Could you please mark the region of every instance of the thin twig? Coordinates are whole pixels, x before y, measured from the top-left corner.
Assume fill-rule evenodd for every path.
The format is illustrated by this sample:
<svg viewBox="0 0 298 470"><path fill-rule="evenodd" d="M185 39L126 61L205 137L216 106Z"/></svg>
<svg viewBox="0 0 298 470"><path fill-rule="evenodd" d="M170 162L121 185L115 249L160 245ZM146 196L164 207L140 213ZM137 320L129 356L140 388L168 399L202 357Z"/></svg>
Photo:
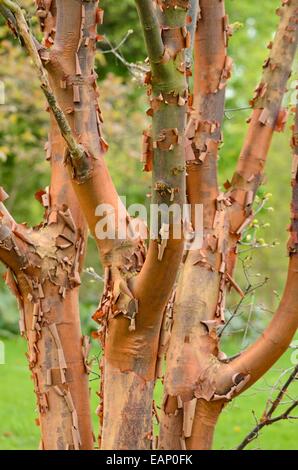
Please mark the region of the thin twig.
<svg viewBox="0 0 298 470"><path fill-rule="evenodd" d="M291 404L286 410L276 417L271 417L281 404L282 400L287 393L289 386L297 379L298 369L298 364L292 372L280 390L275 399L271 404L271 405L267 411L269 400L266 404L265 410L260 420L258 420L256 425L243 440L237 448L237 450L242 450L258 436L260 431L265 427L273 424L282 420L287 420L298 419L298 417L290 415L298 406L298 400L294 400Z"/></svg>
<svg viewBox="0 0 298 470"><path fill-rule="evenodd" d="M100 53L106 54L108 53L112 53L121 63L127 67L130 72L135 76L136 76L135 72L133 71L138 71L142 76L148 72L150 67L146 67L139 64L128 62L119 51L119 49L124 43L128 36L128 32L126 35L118 45L114 47L109 39L105 36L104 38L105 42L109 45L110 49L104 51L100 49Z"/></svg>
<svg viewBox="0 0 298 470"><path fill-rule="evenodd" d="M250 282L244 291L244 295L237 304L231 316L227 321L220 332L219 331L218 337L221 338L223 334L232 321L237 315L241 306L243 305L244 300L246 300L247 296L254 293L256 290L262 287L268 282L268 278L264 278L266 279L261 283L260 283L255 286L251 286Z"/></svg>
<svg viewBox="0 0 298 470"><path fill-rule="evenodd" d="M106 36L104 36L104 40L109 44L111 48L107 50L101 50L101 53L104 54L110 53L114 53L120 49L124 44L133 32L133 30L131 29L129 30L128 30L124 37L122 39L117 46L112 46L110 41L108 40Z"/></svg>
<svg viewBox="0 0 298 470"><path fill-rule="evenodd" d="M228 112L235 112L247 110L252 109L251 106L246 106L242 107L234 108L229 108L225 109L225 113L224 111L225 116L228 120L232 119L232 116L229 116Z"/></svg>

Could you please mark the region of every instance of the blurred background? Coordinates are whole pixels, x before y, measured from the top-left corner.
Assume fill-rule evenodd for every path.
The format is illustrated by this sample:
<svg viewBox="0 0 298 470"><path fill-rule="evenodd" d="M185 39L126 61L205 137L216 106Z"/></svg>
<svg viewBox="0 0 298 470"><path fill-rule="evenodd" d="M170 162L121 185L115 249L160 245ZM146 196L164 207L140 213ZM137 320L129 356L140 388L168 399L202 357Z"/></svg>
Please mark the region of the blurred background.
<svg viewBox="0 0 298 470"><path fill-rule="evenodd" d="M141 81L141 72L145 58L144 45L133 0L114 2L101 0L100 6L105 9L105 20L100 32L106 38L98 44L96 63L100 93L100 103L104 118L104 134L110 146L106 159L119 194L126 196L128 205L135 202L144 203L150 188L150 175L143 173L140 161L142 131L148 126L146 93ZM227 307L227 318L234 317L223 335L223 349L230 354L246 347L259 334L270 319L277 305L284 285L287 268L286 233L289 217L291 151L289 146L290 121L284 133L275 134L268 161L265 180L259 192L255 209L257 213L253 225L245 234L237 270L237 281L247 294L239 306L239 298L231 294ZM0 79L5 89L5 103L0 105L0 183L11 197L7 201L8 208L19 222L38 224L42 218L42 208L33 195L49 183L49 167L43 148L47 140L48 115L45 111L45 102L29 60L0 17ZM220 151L219 170L221 185L232 176L247 127L246 120L250 114L248 103L260 78L263 60L269 55L266 46L272 38L279 20L274 11L281 2L277 0L226 0L226 6L234 32L229 45L229 54L234 60L233 78L228 83L223 144ZM0 448L37 448L38 430L33 424L35 414L32 387L24 358L25 344L18 337L18 314L15 300L5 287L1 276L0 287L0 337L6 347L6 364L0 366ZM266 397L282 371L291 366L290 351L255 388L229 406L221 419L216 438L216 448L234 448L254 423L253 411L258 415L264 406ZM95 327L91 315L99 300L102 283L85 271L81 293L81 314L84 333L90 333ZM297 425L282 422L278 439L274 439L274 431L268 430L251 448L296 448ZM94 242L90 237L88 254L85 267L102 274ZM40 35L31 0L20 2L26 9L31 27ZM284 104L294 104L297 69L296 63ZM91 386L98 387L98 382L94 381ZM157 386L157 400L161 394ZM5 271L0 265L0 275ZM97 400L93 397L93 409Z"/></svg>

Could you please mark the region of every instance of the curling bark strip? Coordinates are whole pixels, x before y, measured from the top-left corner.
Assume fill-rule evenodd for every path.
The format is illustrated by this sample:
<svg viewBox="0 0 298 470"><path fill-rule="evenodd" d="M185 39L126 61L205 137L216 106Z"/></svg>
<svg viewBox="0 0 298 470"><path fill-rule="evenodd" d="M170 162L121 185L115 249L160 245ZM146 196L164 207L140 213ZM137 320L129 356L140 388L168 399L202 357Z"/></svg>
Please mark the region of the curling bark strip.
<svg viewBox="0 0 298 470"><path fill-rule="evenodd" d="M191 144L187 153L194 162L188 166L188 197L204 203L204 226L205 232L203 249L198 253L188 252L179 281L174 309L174 324L167 359L167 371L165 379L165 391L164 410L161 425L160 448L210 449L212 442L213 432L224 402L231 399L262 375L253 371L257 366L250 362L251 370L223 364L224 356L220 351L216 330L217 326L224 321L226 287L234 288L242 295L241 290L232 277L237 255L237 243L245 226L253 219L252 205L257 190L262 181L264 166L274 129L281 130L285 121L285 112L280 110L281 104L297 45L297 1L284 2L277 12L281 19L276 36L270 47L271 51L269 59L265 61L261 85L257 87L252 104L254 109L248 132L232 182L224 184L227 190L226 194L219 194L216 181L216 158L217 144L202 132L198 132L195 120L190 118L186 134ZM197 96L198 109L207 114L210 128L220 133L220 120L214 120L216 113L222 116L224 97L218 94L230 74L231 62L223 52L230 34L228 19L223 12L223 2L208 2L200 1L201 17L198 24L197 39L202 41L202 50L198 47L200 42L196 43L195 103ZM212 22L213 14L216 19L222 17L224 35L217 41L212 40L216 35L216 21ZM281 349L277 348L270 361L270 366L280 357ZM201 286L200 293L193 297L197 285ZM285 345L294 331L285 336ZM198 74L199 63L206 65ZM269 367L268 360L267 365L263 365L263 373ZM212 164L212 148L216 148ZM207 95L214 92L217 83L217 94ZM222 71L219 78L215 70ZM209 21L209 29L203 27ZM217 34L223 34L220 26ZM213 38L208 38L208 30ZM242 356L250 356L249 351ZM260 354L261 346L252 349L258 349ZM197 168L194 163L201 163Z"/></svg>

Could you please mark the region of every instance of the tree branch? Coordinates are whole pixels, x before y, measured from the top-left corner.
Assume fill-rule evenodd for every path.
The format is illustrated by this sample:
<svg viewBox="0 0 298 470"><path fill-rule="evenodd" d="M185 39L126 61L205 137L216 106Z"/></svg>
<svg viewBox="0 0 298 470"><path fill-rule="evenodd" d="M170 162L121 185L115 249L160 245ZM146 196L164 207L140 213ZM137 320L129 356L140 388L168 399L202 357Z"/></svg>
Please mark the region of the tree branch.
<svg viewBox="0 0 298 470"><path fill-rule="evenodd" d="M293 419L297 419L297 417L292 417L291 415L292 411L298 407L298 400L294 400L291 404L286 410L276 417L272 417L274 412L276 411L281 404L282 400L287 392L290 385L297 379L298 373L298 366L296 366L280 390L275 399L271 404L271 406L267 409L270 402L268 399L267 404L261 418L256 425L247 435L239 445L236 450L242 450L254 440L258 437L260 431L265 427L273 424L282 420Z"/></svg>
<svg viewBox="0 0 298 470"><path fill-rule="evenodd" d="M249 224L253 217L252 207L257 191L263 180L265 166L274 130L283 131L287 116L286 111L281 109L282 100L290 74L297 47L298 37L298 30L296 26L298 0L293 0L289 2L283 2L283 6L276 11L280 18L280 22L273 43L269 44L270 52L269 58L264 63L261 81L255 91L254 97L250 104L254 110L249 121L249 127L231 183L227 182L230 187L226 194L232 204L229 209L230 229L228 263L228 272L232 276L236 260L235 251L236 244L241 238L242 231Z"/></svg>
<svg viewBox="0 0 298 470"><path fill-rule="evenodd" d="M0 2L0 13L8 23L11 27L14 27L14 32L17 36L17 32L15 28L17 27L16 19L11 10L2 4Z"/></svg>
<svg viewBox="0 0 298 470"><path fill-rule="evenodd" d="M64 37L63 21L77 21L77 17L66 18L58 15L60 22L57 26L57 35L54 48L45 52L37 46L27 24L21 8L14 2L10 0L0 0L0 4L2 4L11 11L15 18L18 33L23 40L28 53L32 60L43 91L62 136L66 143L68 150L65 157L65 161L70 157L72 169L72 175L75 180L74 188L77 194L91 231L94 235L95 227L98 221L95 212L98 205L103 203L110 204L118 210L118 197L105 165L102 161L98 159L98 145L104 142L100 135L97 124L97 132L92 134L92 139L85 140L83 144L79 144L64 111L57 101L56 95L61 94L61 85L65 72L59 61L61 54L60 48L65 51L69 51L68 36ZM99 121L100 113L95 104L90 110L90 119ZM99 248L103 251L108 252L114 246L114 242L99 242ZM76 133L80 130L83 124L79 113L75 113ZM64 90L67 94L72 91L71 97L73 106L73 96L76 85ZM39 54L39 50L49 70L49 74L45 68ZM59 90L54 93L49 80L50 76L54 86ZM85 186L76 182L89 179ZM74 61L65 57L64 65ZM61 2L57 2L57 7L60 11L62 7ZM62 101L64 107L67 100L63 96ZM89 48L86 47L84 53L89 53ZM74 46L74 57L78 45ZM99 184L98 180L102 180L105 184ZM81 8L79 14L79 21L81 17ZM90 172L92 167L92 179ZM75 69L72 75L76 74ZM65 48L62 47L65 42ZM96 144L92 145L95 140Z"/></svg>
<svg viewBox="0 0 298 470"><path fill-rule="evenodd" d="M152 0L135 0L136 5L139 16L142 26L146 45L149 58L154 68L154 63L158 64L162 60L164 52L164 46L161 35L160 30L160 24L157 16L156 9Z"/></svg>
<svg viewBox="0 0 298 470"><path fill-rule="evenodd" d="M110 49L104 50L100 49L100 54L107 54L111 53L127 68L134 77L138 79L143 83L144 81L145 74L149 72L150 68L144 64L143 65L136 63L128 62L125 58L120 52L119 49L124 42L129 36L131 34L129 30L124 37L118 45L114 47L110 40L105 35L105 42L109 45Z"/></svg>
<svg viewBox="0 0 298 470"><path fill-rule="evenodd" d="M42 61L38 52L35 41L30 31L25 18L21 9L16 3L10 0L0 0L0 4L10 11L15 18L15 24L17 28L18 34L22 39L29 55L37 72L37 75L42 89L50 107L56 119L62 135L69 149L70 154L73 159L76 160L84 159L85 155L84 149L79 145L78 145L69 125L64 113L58 104L49 84L48 75L43 66Z"/></svg>
<svg viewBox="0 0 298 470"><path fill-rule="evenodd" d="M202 14L198 19L194 48L194 95L193 102L189 108L189 118L186 130L187 193L191 209L191 219L194 230L200 230L199 222L196 218L196 208L201 204L203 208L204 238L203 247L193 245L185 255L179 278L173 316L174 320L167 357L167 369L165 377L164 408L162 413L159 449L199 449L208 448L212 439L212 429L222 405L205 403L193 396L193 388L199 383L198 378L206 363L205 348L211 351L216 350L212 325L220 321L220 313L216 319L221 274L219 272L222 262L222 242L218 239L220 234L218 228L213 225L218 204L217 164L219 144L221 140L221 127L224 113L225 85L230 73L231 62L227 56L227 38L224 26L225 10L224 3L216 0L201 0L200 5ZM206 333L206 329L210 332L210 336Z"/></svg>
<svg viewBox="0 0 298 470"><path fill-rule="evenodd" d="M0 243L0 255L14 252L18 255L19 263L11 266L6 276L6 282L18 300L20 311L20 330L28 342L28 358L36 395L39 414L38 422L41 427L41 449L93 449L93 441L89 403L89 395L87 369L87 358L85 354L86 338L82 341L78 303L81 264L84 256L86 225L78 206L63 159L65 151L65 140L72 145L72 138L67 123L54 97L47 74L40 59L39 54L48 62L49 54L35 39L28 29L20 8L12 2L4 2L11 7L17 31L30 55L37 71L44 93L49 101L51 114L51 125L47 147L47 159L51 161L51 185L48 191L41 193L41 200L46 210L42 225L32 230L25 225L18 225L11 221L11 237ZM61 237L67 232L68 243L61 243ZM56 121L57 115L60 126L64 131L64 141ZM67 265L61 265L62 258L67 261ZM53 275L59 271L59 276L54 280ZM55 4L47 1L46 6ZM51 306L51 302L56 305L54 310Z"/></svg>
<svg viewBox="0 0 298 470"><path fill-rule="evenodd" d="M279 306L272 320L260 338L238 357L227 365L221 367L217 376L217 396L223 397L231 388L233 377L242 377L232 396L237 395L245 390L258 380L282 355L288 347L298 327L298 318L297 314L298 304L298 295L296 287L298 280L298 229L297 220L298 208L297 204L298 184L298 106L296 106L296 111L295 124L293 127L293 137L292 141L293 153L292 176L292 193L290 239L288 243L289 256L290 256L287 280L285 286L284 293Z"/></svg>

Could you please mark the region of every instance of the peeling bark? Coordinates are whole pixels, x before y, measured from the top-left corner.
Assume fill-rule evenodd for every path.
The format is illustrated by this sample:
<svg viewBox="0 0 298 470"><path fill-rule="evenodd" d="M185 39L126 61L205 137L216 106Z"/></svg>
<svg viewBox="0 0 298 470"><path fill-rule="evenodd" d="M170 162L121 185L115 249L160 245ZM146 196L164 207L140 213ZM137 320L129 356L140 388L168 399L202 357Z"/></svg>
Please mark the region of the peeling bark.
<svg viewBox="0 0 298 470"><path fill-rule="evenodd" d="M151 66L151 71L146 78L151 107L148 113L153 118L152 133L152 147L146 133L145 149L146 153L145 162L152 170L153 203L164 204L165 209L161 216L160 224L155 239L151 240L145 262L139 273L128 285L134 297L129 300L137 299L138 309L135 319L135 328L128 329L125 317L117 315L111 318L108 324L105 350L104 413L102 444L102 449L147 449L152 447L152 405L160 331L164 310L173 286L182 255L183 239L173 240L175 226L181 227L183 221L170 218L165 221L168 206L173 202L181 205L184 200L184 171L173 174L172 167L183 166L184 158L183 138L187 87L185 69L178 70L184 63L183 50L186 46L184 29L186 10L177 12L171 7L163 16L161 26L152 2L136 0L136 4L143 29ZM151 153L151 163L147 157L148 148ZM115 418L116 425L111 428L111 420ZM117 396L112 390L117 390ZM128 387L131 392L128 396Z"/></svg>
<svg viewBox="0 0 298 470"><path fill-rule="evenodd" d="M78 307L78 292L86 239L86 227L83 214L96 241L105 273L104 292L93 318L99 325L96 335L102 346L100 405L98 411L102 433L99 440L101 449L148 449L153 447L152 423L153 391L156 377L161 377L163 357L167 353L167 366L159 448L164 449L207 449L211 448L214 429L224 404L252 384L277 360L288 345L297 327L297 256L298 236L296 224L297 187L297 121L294 129L292 181L293 191L289 273L283 300L272 322L259 340L239 357L228 363L223 362L216 328L225 322L224 314L226 290L232 288L243 295L233 276L241 234L253 217L252 206L258 188L262 181L265 163L274 130L281 131L287 116L281 105L297 44L298 0L283 1L279 10L280 24L266 61L262 78L251 103L253 111L245 141L233 179L225 184L226 193L220 193L217 181L217 162L224 108L225 86L231 74L232 62L226 52L231 32L223 1L213 0L135 0L149 57L150 69L145 79L150 103L147 113L152 119L152 126L144 132L142 160L146 171L152 171L152 202L161 205L158 230L150 239L148 253L142 241L131 232L130 219L121 205L103 158L108 146L102 134L102 115L99 107L94 60L98 26L103 20L103 13L96 0L36 0L37 12L44 35L43 43L39 44L29 30L20 8L10 0L0 0L0 11L20 38L31 57L47 101L51 119L51 128L45 149L52 171L50 188L37 192L36 197L46 209L41 226L32 228L16 223L5 207L6 192L0 187L0 258L8 267L6 281L19 303L21 333L28 341L28 359L36 393L42 437L41 449L89 449L93 447L88 394L88 340L81 336ZM185 170L187 170L187 197L192 207L191 222L195 226L195 204L204 204L204 241L201 249L186 251L177 288L173 290L185 242L175 238L175 231L182 228L183 220L167 214L173 202L180 208L185 201ZM95 211L100 204L108 204L127 229L127 239L99 239L96 235L97 224L103 220ZM189 97L188 89L195 22L194 95Z"/></svg>
<svg viewBox="0 0 298 470"><path fill-rule="evenodd" d="M196 34L195 53L195 72L194 109L190 109L190 115L186 132L187 144L188 175L187 192L190 203L204 203L204 243L201 250L187 252L179 280L174 308L173 330L167 355L167 370L165 378L165 393L159 445L161 449L210 449L215 425L225 402L231 399L256 380L269 366L262 353L259 364L250 362L251 369L243 366L242 357L250 358L249 351L234 361L240 368L230 364L222 364L216 328L225 322L224 313L227 287L234 288L241 294L241 290L232 277L237 256L237 244L245 227L253 218L252 206L256 192L262 181L265 163L274 130L280 130L280 123L284 121L285 114L280 108L297 45L297 1L285 2L278 13L281 17L280 24L271 48L270 57L264 64L263 77L252 102L254 110L236 171L231 183L226 182L227 193L218 192L216 162L224 104L224 88L231 69L231 62L226 53L227 40L230 33L227 17L224 12L224 2L200 0L201 13ZM270 344L276 352L271 354L270 366L282 354L281 348L273 347L273 334L270 341L259 340L262 346L255 346L251 350L263 350L265 344ZM294 332L292 328L287 335L283 332L284 346ZM188 428L185 435L185 421L192 423L193 432ZM197 399L196 409L191 404Z"/></svg>
<svg viewBox="0 0 298 470"><path fill-rule="evenodd" d="M41 448L46 449L90 449L93 445L89 404L88 379L84 356L78 306L78 287L80 283L80 268L84 254L85 230L80 214L75 205L71 202L72 213L65 203L74 198L70 189L67 174L62 167L62 154L61 160L57 159L53 166L60 166L60 171L64 176L64 190L62 207L56 202L62 195L55 192L55 180L48 192L42 193L42 200L46 210L42 225L31 229L24 225L9 222L9 226L2 225L7 231L1 230L0 257L9 267L5 280L17 299L20 311L20 331L28 343L28 360L36 394L39 413L38 423L41 427ZM59 145L54 145L57 158L59 155ZM75 219L80 225L76 226ZM1 253L7 252L6 256Z"/></svg>
<svg viewBox="0 0 298 470"><path fill-rule="evenodd" d="M20 333L27 340L28 348L27 355L37 401L39 417L36 422L41 428L41 449L51 450L82 449L93 449L93 439L89 403L89 394L87 360L83 347L85 342L81 332L78 302L78 294L80 282L80 272L85 251L86 229L84 220L75 198L63 160L65 146L54 117L51 115L51 127L46 152L52 171L50 187L37 193L36 198L44 205L45 213L42 225L32 228L18 224L8 215L3 204L5 196L1 190L1 227L0 258L8 267L5 280L18 302L20 313Z"/></svg>
<svg viewBox="0 0 298 470"><path fill-rule="evenodd" d="M253 384L278 360L288 347L298 327L298 318L297 314L298 302L297 291L296 287L297 283L297 267L298 263L297 256L297 169L298 133L298 112L296 107L295 123L293 126L293 132L292 145L293 151L291 179L292 190L291 213L291 224L289 228L290 236L288 244L289 259L288 276L285 285L284 293L279 306L272 320L260 338L237 358L230 363L222 367L218 376L216 388L219 395L223 395L230 386L232 376L239 375L249 377L241 391L241 392Z"/></svg>
<svg viewBox="0 0 298 470"><path fill-rule="evenodd" d="M195 226L195 204L203 204L204 218L204 244L201 250L192 250L186 253L179 279L174 307L174 318L172 334L167 355L167 369L165 379L165 393L159 445L160 449L173 449L194 448L191 443L194 439L192 430L204 407L203 399L208 400L212 394L212 384L203 378L208 368L208 357L218 356L218 345L215 327L222 321L221 313L218 309L221 280L220 271L224 249L225 226L224 205L219 198L217 179L217 157L218 147L221 140L221 125L223 117L225 91L222 82L226 63L231 63L227 58L224 3L216 1L201 1L197 29L195 37L195 57L194 96L193 105L189 110L189 116L186 133L187 189L188 200L192 207L192 222ZM201 431L200 436L206 439L210 432L205 428L204 421L200 421ZM190 422L186 433L185 422ZM200 393L195 392L199 385ZM193 400L197 400L193 407Z"/></svg>

